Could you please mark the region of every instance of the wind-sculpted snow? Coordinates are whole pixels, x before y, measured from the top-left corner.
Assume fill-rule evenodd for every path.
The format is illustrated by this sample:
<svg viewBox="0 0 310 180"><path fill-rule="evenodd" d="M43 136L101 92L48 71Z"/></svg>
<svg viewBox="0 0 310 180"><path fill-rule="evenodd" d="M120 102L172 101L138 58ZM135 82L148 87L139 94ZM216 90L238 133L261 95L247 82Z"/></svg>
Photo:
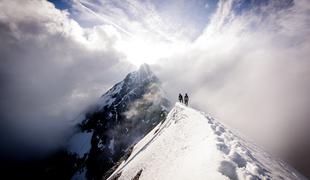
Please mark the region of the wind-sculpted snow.
<svg viewBox="0 0 310 180"><path fill-rule="evenodd" d="M165 121L158 125L139 142L135 145L131 154L126 160L125 159L108 179L113 180L117 179L122 180L134 179L159 180L183 179L188 180L213 179L248 179L252 180L259 179L305 179L302 175L281 160L275 159L258 147L246 141L233 133L223 125L211 117L206 114L184 106L178 103L169 113Z"/></svg>

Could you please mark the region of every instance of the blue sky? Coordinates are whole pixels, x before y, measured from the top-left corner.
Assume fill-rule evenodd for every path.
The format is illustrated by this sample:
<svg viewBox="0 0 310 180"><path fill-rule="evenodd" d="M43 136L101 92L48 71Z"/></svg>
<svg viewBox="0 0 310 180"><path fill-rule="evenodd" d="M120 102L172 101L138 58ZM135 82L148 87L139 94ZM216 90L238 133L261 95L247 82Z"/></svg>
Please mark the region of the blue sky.
<svg viewBox="0 0 310 180"><path fill-rule="evenodd" d="M67 9L70 14L70 17L77 21L82 27L90 27L107 24L115 26L131 33L135 33L128 23L128 21L139 23L143 26L146 26L147 31L153 31L154 27L150 27L149 21L153 21L161 24L162 27L158 28L158 31L160 31L168 36L175 36L175 38L184 38L192 41L199 37L210 22L212 15L217 11L219 0L178 0L164 1L160 0L142 1L126 1L88 0L78 0L74 1L70 0L48 0L51 2L59 9ZM293 0L282 0L278 1L264 0L236 0L232 2L232 12L236 15L240 15L251 10L255 10L256 13L260 13L260 7L266 6L273 3L275 8L281 9L293 6ZM95 12L98 17L93 17ZM172 32L182 33L177 35ZM99 19L98 16L102 16Z"/></svg>
<svg viewBox="0 0 310 180"><path fill-rule="evenodd" d="M293 138L300 139L297 135L309 137L310 77L310 29L309 24L310 0L229 0L174 0L170 1L128 0L79 0L61 1L51 0L57 9L53 8L48 1L23 1L1 0L0 5L1 42L0 54L6 60L1 64L3 79L1 110L8 117L17 116L7 120L12 126L19 125L18 129L28 135L31 143L37 138L39 148L44 143L59 139L57 128L65 120L70 120L126 75L142 63L149 63L163 83L164 88L171 99L175 100L175 93L188 92L191 96L191 104L220 118L226 123L250 136L254 136L261 139L265 147L272 146L281 152L285 151L295 153L289 148L300 147ZM58 9L68 9L69 15L65 12ZM27 136L20 136L22 143ZM307 155L310 150L310 143L308 143ZM47 147L56 143L47 143Z"/></svg>
<svg viewBox="0 0 310 180"><path fill-rule="evenodd" d="M142 1L136 1L146 5L151 4L155 8L157 15L164 19L165 23L172 24L176 22L186 27L194 29L187 35L192 37L190 38L195 38L201 34L203 30L209 22L211 16L215 11L217 7L218 0L201 0L179 1L165 1L157 0L153 1L149 1L147 4ZM79 22L81 26L86 27L91 27L96 25L105 24L105 23L92 20L89 19L85 20L81 15L75 5L77 2L99 14L106 14L112 19L110 12L114 10L109 9L105 9L104 5L109 4L109 7L117 8L123 11L129 19L137 21L144 17L138 17L142 14L133 14L133 12L130 12L130 3L113 1L81 0L83 1L57 0L48 0L55 5L55 7L62 10L66 9L70 12L70 16L74 19ZM119 22L114 22L119 25Z"/></svg>
<svg viewBox="0 0 310 180"><path fill-rule="evenodd" d="M70 7L70 2L67 0L48 0L48 1L53 3L54 4L56 8L63 10L65 9L69 9Z"/></svg>

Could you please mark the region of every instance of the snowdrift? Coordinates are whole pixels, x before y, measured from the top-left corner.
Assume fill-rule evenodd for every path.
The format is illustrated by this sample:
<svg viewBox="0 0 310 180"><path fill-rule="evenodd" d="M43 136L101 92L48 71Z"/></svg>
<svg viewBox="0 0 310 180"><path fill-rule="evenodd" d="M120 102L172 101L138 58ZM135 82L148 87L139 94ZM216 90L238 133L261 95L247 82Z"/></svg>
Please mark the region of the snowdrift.
<svg viewBox="0 0 310 180"><path fill-rule="evenodd" d="M141 140L135 145L129 157L121 162L119 166L108 179L113 180L117 179L122 180L138 179L143 180L170 180L174 179L181 180L193 180L208 179L212 180L225 179L306 179L294 169L282 161L274 158L255 145L248 142L233 133L223 125L211 117L206 114L187 107L177 102L175 106L169 113L165 121L159 124Z"/></svg>

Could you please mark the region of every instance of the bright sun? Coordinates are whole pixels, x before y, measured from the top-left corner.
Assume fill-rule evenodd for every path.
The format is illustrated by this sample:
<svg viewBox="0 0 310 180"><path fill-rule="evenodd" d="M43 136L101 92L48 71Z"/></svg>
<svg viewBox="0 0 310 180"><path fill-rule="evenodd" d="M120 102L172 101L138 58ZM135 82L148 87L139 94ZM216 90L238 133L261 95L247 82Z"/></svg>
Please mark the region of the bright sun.
<svg viewBox="0 0 310 180"><path fill-rule="evenodd" d="M151 41L150 39L144 38L134 37L126 41L122 41L118 43L118 49L125 53L126 56L128 61L137 66L138 66L144 63L153 64L157 61L162 58L168 57L170 55L174 52L172 43L165 42L159 41Z"/></svg>

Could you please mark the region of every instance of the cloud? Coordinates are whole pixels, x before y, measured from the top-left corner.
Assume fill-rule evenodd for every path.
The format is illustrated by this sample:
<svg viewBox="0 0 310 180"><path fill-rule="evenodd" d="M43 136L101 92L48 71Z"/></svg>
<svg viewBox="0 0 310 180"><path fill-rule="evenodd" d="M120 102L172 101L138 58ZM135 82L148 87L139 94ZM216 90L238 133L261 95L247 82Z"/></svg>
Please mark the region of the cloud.
<svg viewBox="0 0 310 180"><path fill-rule="evenodd" d="M70 132L70 122L90 104L116 82L121 80L134 67L124 60L124 55L114 48L114 42L118 39L116 31L113 27L106 25L97 26L90 29L80 27L77 22L69 18L68 12L57 10L51 3L44 1L25 1L21 2L11 1L2 1L0 5L1 9L0 16L0 35L1 39L0 50L1 63L0 67L2 88L0 93L1 99L0 105L1 109L0 115L1 123L1 150L18 154L23 157L27 153L32 154L34 150L44 153L61 145L65 135ZM21 153L18 149L22 149Z"/></svg>
<svg viewBox="0 0 310 180"><path fill-rule="evenodd" d="M165 88L176 101L178 92L190 93L190 105L211 113L230 126L249 136L261 145L274 153L283 157L289 156L288 160L305 173L309 172L310 158L308 154L310 148L310 144L308 140L310 127L309 101L310 83L310 63L309 59L310 53L310 30L309 17L310 3L306 1L296 1L289 3L285 1L269 1L265 4L246 9L241 12L236 12L235 7L236 1L220 1L217 10L201 35L183 52L161 60L154 68L162 81L164 81ZM304 153L299 153L302 145ZM245 1L237 1L243 3ZM295 154L303 154L298 156Z"/></svg>
<svg viewBox="0 0 310 180"><path fill-rule="evenodd" d="M153 62L152 67L161 80L172 101L176 100L179 92L189 93L191 106L209 112L231 127L239 130L269 150L283 157L305 173L309 172L310 158L308 154L310 147L308 141L310 126L309 114L310 66L309 58L310 46L310 4L307 0L247 1L243 0L197 1L115 1L73 0L70 11L59 11L50 3L43 1L30 1L16 2L7 0L0 3L0 35L1 39L0 50L1 63L0 68L2 88L0 93L1 119L1 138L2 146L10 144L21 147L24 140L33 147L55 148L61 143L60 139L66 134L68 122L84 109L108 88L123 78L125 74L133 69L129 62L137 64L144 62ZM4 134L11 134L8 139Z"/></svg>
<svg viewBox="0 0 310 180"><path fill-rule="evenodd" d="M81 22L86 24L90 22L97 23L104 23L112 25L116 27L121 31L129 35L148 35L157 40L174 41L181 39L188 39L188 37L195 37L199 32L200 28L194 28L206 22L201 22L197 23L198 17L198 13L205 13L204 8L197 8L200 2L176 1L163 2L153 1L133 1L123 0L109 1L105 0L101 1L91 0L75 0L72 5L77 19ZM184 11L187 11L194 7L196 4L195 11L191 13L185 14ZM193 28L188 28L189 24Z"/></svg>
<svg viewBox="0 0 310 180"><path fill-rule="evenodd" d="M154 58L153 67L163 83L172 100L176 100L178 92L190 92L190 102L192 106L207 111L220 118L223 122L249 136L268 150L287 159L301 169L306 166L293 154L303 154L297 152L301 145L309 151L310 144L306 143L310 126L308 110L309 104L309 60L309 41L309 2L305 0L297 1L287 0L269 1L219 0L216 7L214 2L208 1L202 2L203 14L197 7L196 1L185 4L187 8L183 8L183 1L172 1L168 3L160 3L156 1L114 3L103 1L98 7L93 1L85 0L81 3L87 5L97 13L107 18L125 29L133 36L138 36L144 43L137 44L130 38L124 52L128 58L136 59ZM309 163L310 159L305 153L302 157ZM205 4L209 5L208 9L203 8ZM131 54L138 48L138 53ZM185 14L193 14L189 18ZM147 44L157 44L157 46L151 46ZM160 51L158 47L165 47ZM212 11L209 15L206 11ZM147 52L142 57L143 52Z"/></svg>
<svg viewBox="0 0 310 180"><path fill-rule="evenodd" d="M134 64L139 65L143 63L148 63L152 64L160 58L166 57L172 54L176 51L181 51L186 44L194 40L201 32L209 20L209 14L213 13L214 8L205 12L204 3L200 1L152 1L125 1L121 0L113 1L79 0L75 0L72 5L73 17L86 26L90 24L107 24L116 28L123 36L121 40L117 42L117 49L126 54L126 59ZM215 7L215 2L209 2L210 7Z"/></svg>
<svg viewBox="0 0 310 180"><path fill-rule="evenodd" d="M146 87L147 89L147 93L143 95L143 97L130 103L129 108L128 110L123 113L127 120L131 120L131 118L141 116L141 112L140 114L141 109L145 108L145 106L147 106L149 111L154 111L158 108L157 106L162 103L163 94L164 94L163 90L155 83L152 83ZM148 105L151 104L151 106Z"/></svg>

